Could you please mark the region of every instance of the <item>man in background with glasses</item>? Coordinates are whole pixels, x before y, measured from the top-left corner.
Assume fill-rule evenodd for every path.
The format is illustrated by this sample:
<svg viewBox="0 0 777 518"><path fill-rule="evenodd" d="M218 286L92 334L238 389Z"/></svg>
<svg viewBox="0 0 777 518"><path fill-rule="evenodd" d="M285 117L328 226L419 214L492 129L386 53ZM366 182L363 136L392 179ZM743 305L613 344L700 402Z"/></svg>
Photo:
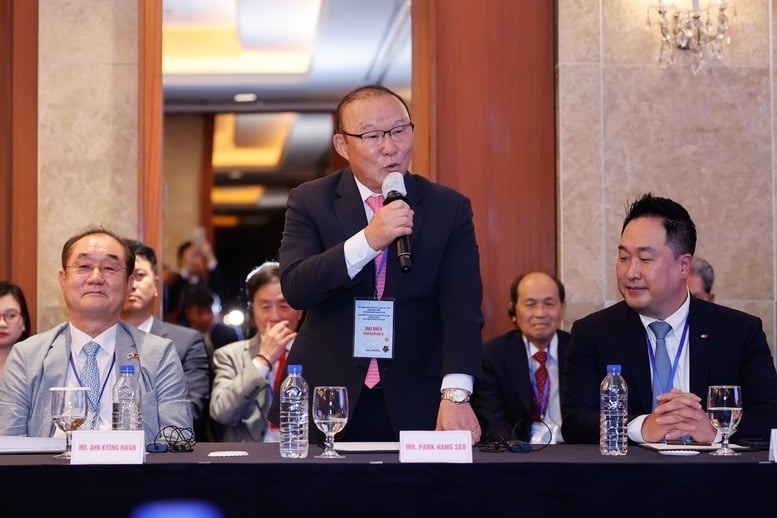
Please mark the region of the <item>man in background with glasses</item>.
<svg viewBox="0 0 777 518"><path fill-rule="evenodd" d="M135 256L123 239L106 229L95 226L69 239L62 248L62 269L59 273L59 282L70 320L16 344L9 355L0 384L0 435L50 437L55 431L51 418L50 387L81 386L89 388L87 420L83 429L110 430L112 425L112 389L121 365L133 364L143 386L141 406L146 440L151 442L163 426L192 427L191 406L187 397L186 383L180 361L171 340L145 333L120 320L120 313L133 283Z"/></svg>
<svg viewBox="0 0 777 518"><path fill-rule="evenodd" d="M470 199L408 171L412 156L414 124L404 100L386 87L371 85L354 90L343 98L335 112L334 150L349 162L349 167L299 186L290 193L279 257L283 295L293 307L307 311L287 363L301 364L308 385L343 385L349 390L350 416L340 441L397 441L401 430L470 430L473 443L480 440L480 428L469 402L474 378L480 375L481 311L482 287ZM383 181L393 172L400 173L407 194L383 206ZM412 269L401 271L393 242L411 234ZM271 420L278 420L278 400L271 409ZM323 436L314 429L310 441L319 442Z"/></svg>

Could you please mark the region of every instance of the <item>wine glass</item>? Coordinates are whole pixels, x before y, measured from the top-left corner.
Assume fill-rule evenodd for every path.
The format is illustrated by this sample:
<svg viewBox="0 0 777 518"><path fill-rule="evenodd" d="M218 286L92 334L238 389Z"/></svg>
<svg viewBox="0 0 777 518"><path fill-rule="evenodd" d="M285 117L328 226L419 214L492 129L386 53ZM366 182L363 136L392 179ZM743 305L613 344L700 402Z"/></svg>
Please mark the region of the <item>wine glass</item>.
<svg viewBox="0 0 777 518"><path fill-rule="evenodd" d="M50 388L51 394L51 403L52 419L55 425L61 430L65 432L66 438L66 448L64 452L54 456L56 458L71 459L71 450L72 432L80 427L85 421L87 413L87 395L88 387L54 387Z"/></svg>
<svg viewBox="0 0 777 518"><path fill-rule="evenodd" d="M334 435L339 432L345 427L348 417L348 399L347 388L342 386L316 386L313 391L312 406L312 413L314 422L318 429L325 434L325 450L316 458L345 458L334 449Z"/></svg>
<svg viewBox="0 0 777 518"><path fill-rule="evenodd" d="M735 432L742 415L742 406L741 387L736 385L712 385L708 387L707 410L709 416L714 427L720 431L722 436L722 446L709 454L719 456L735 456L741 453L729 448L729 436Z"/></svg>

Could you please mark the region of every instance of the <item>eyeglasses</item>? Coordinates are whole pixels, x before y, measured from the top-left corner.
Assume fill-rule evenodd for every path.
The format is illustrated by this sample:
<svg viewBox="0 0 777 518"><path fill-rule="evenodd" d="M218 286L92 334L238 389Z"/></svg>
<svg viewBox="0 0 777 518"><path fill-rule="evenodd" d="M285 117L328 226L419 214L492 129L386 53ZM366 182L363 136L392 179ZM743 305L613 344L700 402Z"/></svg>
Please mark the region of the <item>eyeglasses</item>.
<svg viewBox="0 0 777 518"><path fill-rule="evenodd" d="M14 310L8 310L4 312L0 312L0 318L3 318L7 324L16 323L21 317L21 312Z"/></svg>
<svg viewBox="0 0 777 518"><path fill-rule="evenodd" d="M359 134L355 134L342 131L342 135L358 138L367 145L371 147L380 145L387 134L394 143L403 143L408 141L412 137L414 125L412 122L386 130L375 130Z"/></svg>
<svg viewBox="0 0 777 518"><path fill-rule="evenodd" d="M66 267L72 270L77 277L87 277L93 273L96 268L104 278L112 278L117 276L121 271L127 268L116 263L112 263L103 265L99 265L87 263L76 263L78 264L69 265Z"/></svg>

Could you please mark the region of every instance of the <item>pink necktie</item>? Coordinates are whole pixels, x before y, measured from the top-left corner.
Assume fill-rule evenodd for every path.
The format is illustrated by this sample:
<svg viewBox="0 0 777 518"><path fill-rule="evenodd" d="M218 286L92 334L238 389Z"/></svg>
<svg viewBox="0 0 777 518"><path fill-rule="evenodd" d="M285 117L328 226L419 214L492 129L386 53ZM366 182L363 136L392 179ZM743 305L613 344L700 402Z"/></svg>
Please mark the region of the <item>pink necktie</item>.
<svg viewBox="0 0 777 518"><path fill-rule="evenodd" d="M384 256L387 249L383 248L374 260L376 271L376 291L378 300L382 297L385 286L386 266ZM380 381L380 376L376 358L371 358L365 381L365 385L371 389ZM375 214L377 213L383 205L384 197L381 195L374 195L369 197L366 201Z"/></svg>

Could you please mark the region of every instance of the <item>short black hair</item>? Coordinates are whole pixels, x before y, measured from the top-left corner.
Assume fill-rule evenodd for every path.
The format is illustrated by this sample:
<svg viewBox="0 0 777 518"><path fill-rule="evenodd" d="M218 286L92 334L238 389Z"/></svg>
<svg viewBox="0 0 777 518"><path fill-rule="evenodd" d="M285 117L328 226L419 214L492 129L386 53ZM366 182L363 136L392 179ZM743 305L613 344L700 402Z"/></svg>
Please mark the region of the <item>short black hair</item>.
<svg viewBox="0 0 777 518"><path fill-rule="evenodd" d="M183 242L178 246L177 253L177 258L179 265L181 261L183 256L183 255L187 249L191 246L192 246L192 240L188 240Z"/></svg>
<svg viewBox="0 0 777 518"><path fill-rule="evenodd" d="M215 299L211 291L203 288L196 288L190 295L186 303L187 308L194 307L206 307L212 309Z"/></svg>
<svg viewBox="0 0 777 518"><path fill-rule="evenodd" d="M128 246L134 253L136 257L140 256L146 259L150 264L155 275L157 274L157 258L153 249L147 245L139 241L130 239L124 239Z"/></svg>
<svg viewBox="0 0 777 518"><path fill-rule="evenodd" d="M24 330L17 341L21 341L29 337L31 333L31 324L29 312L25 297L21 287L8 281L0 281L0 297L8 295L12 296L16 300L19 305L25 329Z"/></svg>
<svg viewBox="0 0 777 518"><path fill-rule="evenodd" d="M627 214L622 226L621 235L631 220L643 217L656 218L661 220L666 231L666 243L673 251L675 258L684 253L694 254L697 240L697 234L695 225L686 209L675 201L668 198L653 196L652 193L646 193L634 200L627 209Z"/></svg>

